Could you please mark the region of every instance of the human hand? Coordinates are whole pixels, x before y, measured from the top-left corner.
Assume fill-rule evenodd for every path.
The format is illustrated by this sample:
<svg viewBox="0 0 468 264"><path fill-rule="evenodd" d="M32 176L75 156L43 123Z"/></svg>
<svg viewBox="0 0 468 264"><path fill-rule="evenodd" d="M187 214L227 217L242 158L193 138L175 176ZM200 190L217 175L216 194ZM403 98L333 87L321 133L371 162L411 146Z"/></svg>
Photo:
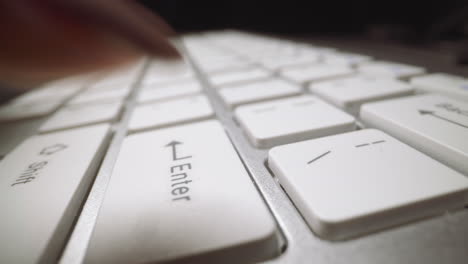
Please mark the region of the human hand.
<svg viewBox="0 0 468 264"><path fill-rule="evenodd" d="M146 53L165 58L179 58L178 52L166 39L173 34L169 26L160 18L142 6L138 2L130 0L0 0L0 82L23 89L42 82L70 75L98 70L130 62Z"/></svg>

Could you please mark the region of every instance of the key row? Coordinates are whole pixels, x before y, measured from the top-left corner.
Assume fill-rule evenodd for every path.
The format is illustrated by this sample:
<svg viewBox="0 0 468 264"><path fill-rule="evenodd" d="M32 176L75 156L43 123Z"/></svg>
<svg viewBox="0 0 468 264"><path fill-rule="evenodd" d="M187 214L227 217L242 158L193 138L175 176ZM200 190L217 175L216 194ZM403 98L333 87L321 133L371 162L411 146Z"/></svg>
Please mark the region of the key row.
<svg viewBox="0 0 468 264"><path fill-rule="evenodd" d="M411 80L411 85L419 92L436 92L457 99L468 100L468 79L440 73L425 75L424 68L400 63L381 61L373 61L371 57L359 54L348 53L289 41L280 41L266 37L253 36L241 34L237 37L237 33L228 37L209 36L184 38L184 42L196 62L205 63L203 58L207 55L229 54L228 58L232 58L236 52L244 62L242 66L232 68L228 67L223 71L214 72L206 71L210 81L216 88L223 88L228 85L254 81L260 78L267 78L273 74L300 84L307 84L321 82L354 75L363 75L380 79L387 78L399 79L405 81ZM268 67L268 63L280 65L284 62L284 67ZM260 54L271 54L271 58L262 59ZM253 58L246 58L246 54L253 55L260 56ZM309 49L308 53L302 53L297 50ZM270 75L266 72L262 73L261 68L269 70ZM221 56L218 60L223 61L227 56ZM327 59L316 59L322 57Z"/></svg>
<svg viewBox="0 0 468 264"><path fill-rule="evenodd" d="M259 197L235 151L219 123L214 120L135 134L126 138L116 164L91 242L86 262L93 263L131 261L137 258L146 261L192 260L203 261L219 260L234 252L257 252L242 261L258 261L278 254L277 228L270 214ZM268 163L311 227L317 234L328 239L343 239L397 224L459 208L465 204L468 192L468 181L466 177L385 134L374 129L354 132L276 147L271 150ZM90 181L108 137L109 125L99 125L90 127L36 136L26 141L0 163L0 171L8 171L9 177L3 177L2 194L13 199L3 199L2 208L11 208L10 216L18 216L1 226L11 247L2 247L2 256L11 262L54 260L67 232L54 233L56 226L66 229L70 227L72 216L77 209L76 205ZM32 226L18 220L31 220L30 214L45 204L48 208L45 220ZM18 239L18 233L29 234L34 231L24 232L28 227L43 232L33 242L24 244L28 239ZM320 103L300 98L294 105L301 107ZM200 233L204 239L189 243L178 243L189 237L200 237ZM70 212L70 219L62 217L64 211ZM19 256L14 249L21 245L22 250ZM54 191L49 185L62 187ZM159 230L158 235L152 236L153 230ZM243 220L239 220L241 215L249 215ZM134 243L127 244L129 236ZM16 206L7 205L13 200ZM446 109L454 109L445 104ZM159 221L151 221L155 216Z"/></svg>
<svg viewBox="0 0 468 264"><path fill-rule="evenodd" d="M420 95L398 98L413 91L407 84L391 79L380 80L367 77L354 77L311 87L325 98L332 97L334 92L341 99L333 103L350 112L357 114L361 105L360 120L365 126L379 128L450 166L468 174L468 146L464 137L468 131L468 105L459 101L437 95ZM269 101L242 106L235 109L234 116L253 145L262 148L268 148L279 145L356 130L356 121L354 117L334 107L315 96L306 95L295 96L301 92L282 80L269 80L243 86L243 89L254 89L253 95L242 98L242 92L235 93L238 88L220 89L225 91L232 90L231 94L221 92L221 98L237 98L237 102L231 99L231 105L240 104L251 101L269 99ZM197 95L168 101L145 104L136 108L130 123L130 131L139 131L211 118L215 114L205 96ZM388 99L383 101L372 102L380 99ZM279 99L274 97L288 97Z"/></svg>
<svg viewBox="0 0 468 264"><path fill-rule="evenodd" d="M142 69L143 63L139 62L122 69L116 70L111 73L92 74L67 78L45 84L13 99L0 107L0 122L9 122L27 119L33 119L46 117L55 113L59 116L51 118L56 120L69 114L71 116L65 118L73 120L77 116L76 112L82 112L77 115L86 115L100 104L105 111L113 113L111 114L106 114L105 119L101 113L97 119L85 120L82 118L70 127L80 126L85 123L88 124L99 122L103 119L107 121L114 120L117 116L115 109L115 105L120 105L129 96L132 91L133 86ZM53 124L50 127L56 128L69 125L61 124ZM113 103L112 110L105 108ZM41 131L50 130L49 125Z"/></svg>

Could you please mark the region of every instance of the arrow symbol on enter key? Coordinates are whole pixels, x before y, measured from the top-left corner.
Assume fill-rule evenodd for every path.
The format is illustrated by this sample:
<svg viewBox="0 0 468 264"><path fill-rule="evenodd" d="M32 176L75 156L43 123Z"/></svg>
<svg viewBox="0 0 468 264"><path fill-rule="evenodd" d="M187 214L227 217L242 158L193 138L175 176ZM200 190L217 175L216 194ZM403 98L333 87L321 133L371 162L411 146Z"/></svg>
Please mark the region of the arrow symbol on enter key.
<svg viewBox="0 0 468 264"><path fill-rule="evenodd" d="M465 128L468 128L468 126L465 125L449 119L438 115L433 111L423 110L419 110L419 113L422 115L429 115L434 117L451 123Z"/></svg>
<svg viewBox="0 0 468 264"><path fill-rule="evenodd" d="M171 147L172 151L172 155L173 161L185 159L190 158L193 156L178 157L177 154L177 145L181 145L184 143L174 140L172 140L172 141L165 145L165 147Z"/></svg>

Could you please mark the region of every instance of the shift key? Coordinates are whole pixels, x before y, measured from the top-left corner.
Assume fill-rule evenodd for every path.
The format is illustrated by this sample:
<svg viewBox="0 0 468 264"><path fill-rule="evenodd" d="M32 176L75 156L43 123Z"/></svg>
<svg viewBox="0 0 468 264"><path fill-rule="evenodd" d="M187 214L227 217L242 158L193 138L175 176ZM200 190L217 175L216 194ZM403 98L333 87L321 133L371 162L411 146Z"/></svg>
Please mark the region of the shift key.
<svg viewBox="0 0 468 264"><path fill-rule="evenodd" d="M26 140L4 158L0 163L0 209L2 216L0 222L0 263L55 263L58 257L85 195L92 180L106 145L109 131L109 125L97 125L89 127L44 135L34 136Z"/></svg>
<svg viewBox="0 0 468 264"><path fill-rule="evenodd" d="M217 121L206 121L199 123L132 135L126 138L115 166L98 218L90 243L85 263L241 263L257 262L273 257L279 252L279 247L276 224L241 162L222 127Z"/></svg>

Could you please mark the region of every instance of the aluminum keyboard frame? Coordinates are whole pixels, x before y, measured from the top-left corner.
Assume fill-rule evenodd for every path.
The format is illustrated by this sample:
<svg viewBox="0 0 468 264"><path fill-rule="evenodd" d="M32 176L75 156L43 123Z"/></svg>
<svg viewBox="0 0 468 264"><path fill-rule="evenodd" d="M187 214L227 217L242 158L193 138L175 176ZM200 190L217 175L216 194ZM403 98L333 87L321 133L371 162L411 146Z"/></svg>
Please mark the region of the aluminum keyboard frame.
<svg viewBox="0 0 468 264"><path fill-rule="evenodd" d="M428 264L445 263L468 263L468 210L466 209L431 218L410 223L343 241L331 241L323 240L314 234L276 179L270 172L266 165L268 150L255 148L248 141L241 129L233 118L233 112L226 107L214 88L210 86L205 77L194 65L196 71L204 87L204 92L211 102L217 118L223 125L252 179L276 220L284 240L281 254L278 257L263 263L278 264L318 263L322 264L379 263L424 263ZM113 126L115 132L106 155L104 159L68 241L59 262L63 264L77 264L83 262L91 235L111 176L113 166L117 158L121 144L127 133L127 125L131 114L135 106L135 94L139 91L138 82L144 74L140 74L138 81L134 84L136 88L127 101L120 121ZM178 43L182 50L185 48ZM368 53L360 51L364 54L373 55Z"/></svg>

